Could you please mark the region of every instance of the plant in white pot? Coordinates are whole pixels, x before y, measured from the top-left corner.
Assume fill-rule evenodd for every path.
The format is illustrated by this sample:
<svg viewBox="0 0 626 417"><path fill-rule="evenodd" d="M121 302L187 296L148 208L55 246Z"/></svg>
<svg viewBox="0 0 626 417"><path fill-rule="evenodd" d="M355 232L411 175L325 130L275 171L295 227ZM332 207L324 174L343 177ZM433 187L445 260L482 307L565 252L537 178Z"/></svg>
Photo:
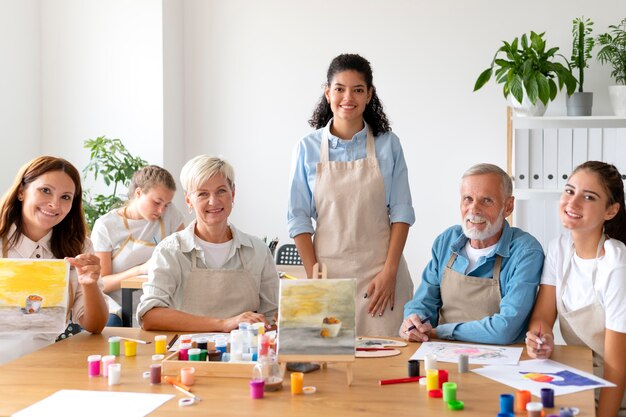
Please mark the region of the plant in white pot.
<svg viewBox="0 0 626 417"><path fill-rule="evenodd" d="M593 23L590 19L586 19L582 17L573 20L573 26L572 30L573 40L571 62L571 68L578 68L578 91L566 97L567 116L591 116L592 112L593 98L593 92L584 92L584 70L589 67L589 61L591 58L591 52L595 43L595 39L591 36Z"/></svg>
<svg viewBox="0 0 626 417"><path fill-rule="evenodd" d="M609 25L610 32L598 35L597 41L602 47L598 53L597 58L602 64L609 63L613 66L613 70L610 75L615 79L617 85L609 86L609 94L614 113L618 116L626 117L626 17L617 25Z"/></svg>
<svg viewBox="0 0 626 417"><path fill-rule="evenodd" d="M496 52L490 66L479 75L474 87L474 91L480 89L495 74L496 82L503 84L503 91L505 98L509 98L517 116L542 116L545 112L547 104L556 97L558 90L565 86L568 94L573 93L577 83L569 68L569 64L564 56L557 53L558 47L546 49L546 43L543 37L545 33L538 34L531 31L529 38L525 33L521 37L521 42L516 38L510 43L503 40L503 44ZM554 60L559 56L563 59L568 67Z"/></svg>

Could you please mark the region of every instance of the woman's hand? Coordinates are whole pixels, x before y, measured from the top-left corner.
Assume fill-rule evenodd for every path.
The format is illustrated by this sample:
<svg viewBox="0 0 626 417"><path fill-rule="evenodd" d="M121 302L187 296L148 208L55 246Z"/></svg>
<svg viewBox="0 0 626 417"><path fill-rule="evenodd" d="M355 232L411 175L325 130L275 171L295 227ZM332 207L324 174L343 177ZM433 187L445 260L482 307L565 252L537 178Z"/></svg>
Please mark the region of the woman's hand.
<svg viewBox="0 0 626 417"><path fill-rule="evenodd" d="M264 315L250 311L246 311L246 312L230 318L223 320L223 332L229 332L238 328L239 323L252 323L263 322L267 328L269 325L266 320Z"/></svg>
<svg viewBox="0 0 626 417"><path fill-rule="evenodd" d="M431 324L429 320L425 320L424 324L416 314L415 314L413 314L404 320L401 326L399 331L399 335L404 339L408 341L425 342L429 340L429 334L433 329Z"/></svg>
<svg viewBox="0 0 626 417"><path fill-rule="evenodd" d="M364 296L370 300L368 312L373 317L376 315L382 316L388 305L393 311L394 305L394 300L396 279L396 275L386 272L384 269L375 276L370 283Z"/></svg>
<svg viewBox="0 0 626 417"><path fill-rule="evenodd" d="M539 337L539 333L534 331L529 331L526 333L526 337L525 341L528 355L532 358L537 359L545 359L549 358L551 354L554 349L554 338L553 334L549 333L545 333Z"/></svg>
<svg viewBox="0 0 626 417"><path fill-rule="evenodd" d="M81 254L72 258L68 257L64 258L70 263L70 265L76 268L79 285L92 285L97 284L101 271L100 260L96 255L90 254Z"/></svg>

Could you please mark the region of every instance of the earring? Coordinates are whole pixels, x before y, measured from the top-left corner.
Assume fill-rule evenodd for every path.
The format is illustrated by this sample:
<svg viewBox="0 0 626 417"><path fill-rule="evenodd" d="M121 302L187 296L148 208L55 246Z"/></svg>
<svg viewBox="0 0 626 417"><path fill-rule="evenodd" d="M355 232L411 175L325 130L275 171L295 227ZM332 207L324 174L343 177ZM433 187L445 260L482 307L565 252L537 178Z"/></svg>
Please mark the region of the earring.
<svg viewBox="0 0 626 417"><path fill-rule="evenodd" d="M188 207L188 212L191 214L193 212L193 208L190 204Z"/></svg>

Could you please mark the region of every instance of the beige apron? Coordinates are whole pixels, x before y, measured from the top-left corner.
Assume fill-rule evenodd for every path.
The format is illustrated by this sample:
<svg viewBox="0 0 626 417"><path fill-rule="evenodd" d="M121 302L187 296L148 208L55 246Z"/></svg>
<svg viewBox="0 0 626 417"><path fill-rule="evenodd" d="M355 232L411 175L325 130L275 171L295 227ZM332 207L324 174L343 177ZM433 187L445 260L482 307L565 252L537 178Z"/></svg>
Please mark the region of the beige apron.
<svg viewBox="0 0 626 417"><path fill-rule="evenodd" d="M390 224L383 179L376 156L374 138L368 127L367 132L366 158L347 162L329 161L329 123L323 131L321 142L321 156L317 168L314 199L318 215L314 240L315 251L318 262L326 264L329 278L357 278L356 317L356 331L358 336L396 336L403 319L403 305L411 299L413 292L413 285L406 262L402 256L399 264L396 279L393 312L388 305L383 316L371 317L368 313L370 299L363 298L371 281L383 268L386 260L390 238Z"/></svg>
<svg viewBox="0 0 626 417"><path fill-rule="evenodd" d="M593 300L591 304L576 310L568 310L562 302L575 250L573 244L567 257L568 262L563 273L562 281L557 300L557 309L562 336L568 345L579 345L589 347L593 352L593 368L595 376L603 377L604 371L605 315L604 308L598 299L595 289L595 282L597 267L597 261L605 240L604 234L599 243L592 275ZM619 416L626 416L626 394L620 408ZM599 396L599 390L596 388L596 402Z"/></svg>
<svg viewBox="0 0 626 417"><path fill-rule="evenodd" d="M247 311L257 311L260 306L259 290L252 275L247 269L239 251L239 256L242 263L242 269L198 268L196 250L191 252L191 273L189 277L184 283L182 304L175 308L191 314L219 318L230 318Z"/></svg>
<svg viewBox="0 0 626 417"><path fill-rule="evenodd" d="M122 243L117 251L112 252L112 260L116 258L123 250L127 249L134 253L145 253L149 259L156 245L156 242L149 242L134 238L131 233L126 214L126 207L124 207L121 218L122 216L124 227L128 232L128 237ZM165 227L163 219L159 217L159 223L161 235L161 239L165 239Z"/></svg>
<svg viewBox="0 0 626 417"><path fill-rule="evenodd" d="M496 254L492 279L464 275L453 270L452 266L457 257L457 253L452 253L441 280L440 289L442 304L439 314L439 324L452 323L461 323L479 320L494 315L500 311L501 294L500 289L500 276L502 257Z"/></svg>

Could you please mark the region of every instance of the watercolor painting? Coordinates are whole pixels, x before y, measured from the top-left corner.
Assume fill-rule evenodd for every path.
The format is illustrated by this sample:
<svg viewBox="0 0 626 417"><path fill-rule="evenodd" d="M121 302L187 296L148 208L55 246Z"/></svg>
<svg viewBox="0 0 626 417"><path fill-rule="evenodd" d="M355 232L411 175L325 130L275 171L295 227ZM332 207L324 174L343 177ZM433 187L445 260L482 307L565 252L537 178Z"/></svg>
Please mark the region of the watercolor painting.
<svg viewBox="0 0 626 417"><path fill-rule="evenodd" d="M496 346L488 345L476 345L459 343L439 342L431 342L427 343L423 343L411 358L414 359L423 360L427 354L435 354L437 357L437 361L457 363L459 355L463 354L468 355L470 364L491 365L516 365L519 361L522 351L521 347Z"/></svg>
<svg viewBox="0 0 626 417"><path fill-rule="evenodd" d="M320 279L318 280L281 280L279 310L278 339L278 355L355 355L355 311L356 279Z"/></svg>
<svg viewBox="0 0 626 417"><path fill-rule="evenodd" d="M556 396L592 389L616 385L594 375L549 359L520 361L518 365L510 366L489 366L471 370L476 373L506 385L519 389L528 390L534 395L540 397L541 388L552 388Z"/></svg>
<svg viewBox="0 0 626 417"><path fill-rule="evenodd" d="M0 333L13 333L17 332L38 333L60 333L65 329L68 298L69 264L63 260L5 259L0 259Z"/></svg>

